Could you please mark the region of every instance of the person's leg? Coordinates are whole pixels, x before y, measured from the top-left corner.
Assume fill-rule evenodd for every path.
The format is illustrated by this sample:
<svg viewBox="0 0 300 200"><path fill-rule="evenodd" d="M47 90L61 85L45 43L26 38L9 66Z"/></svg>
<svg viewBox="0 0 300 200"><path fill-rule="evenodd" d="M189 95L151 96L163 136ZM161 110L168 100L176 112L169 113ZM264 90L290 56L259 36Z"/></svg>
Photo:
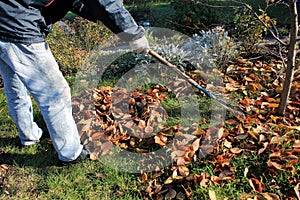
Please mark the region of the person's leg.
<svg viewBox="0 0 300 200"><path fill-rule="evenodd" d="M42 134L42 131L33 120L33 114L32 103L30 97L27 92L27 90L16 74L12 71L10 67L0 59L0 73L2 77L4 84L4 89L6 94L8 105L9 114L15 122L18 129L19 137L21 141L22 145L32 145L36 143L40 138Z"/></svg>
<svg viewBox="0 0 300 200"><path fill-rule="evenodd" d="M45 121L55 148L61 161L71 161L77 158L83 149L75 122L72 115L71 95L69 86L62 74L47 44L45 43L37 43L29 45L19 44L11 44L7 50L7 54L2 58L11 68L17 75L37 102Z"/></svg>

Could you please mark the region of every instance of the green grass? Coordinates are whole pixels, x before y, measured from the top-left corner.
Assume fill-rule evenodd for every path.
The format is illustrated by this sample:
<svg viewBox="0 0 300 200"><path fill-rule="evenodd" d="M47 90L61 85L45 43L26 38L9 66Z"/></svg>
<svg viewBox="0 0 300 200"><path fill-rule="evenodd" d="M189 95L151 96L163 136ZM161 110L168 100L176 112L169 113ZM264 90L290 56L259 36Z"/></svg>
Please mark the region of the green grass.
<svg viewBox="0 0 300 200"><path fill-rule="evenodd" d="M87 160L79 164L68 167L62 167L58 166L57 156L51 144L48 144L46 139L42 140L38 145L28 148L22 149L18 148L19 141L16 128L8 114L5 96L3 90L0 91L0 103L1 107L0 118L0 164L7 164L8 170L4 173L0 171L0 199L101 199L106 200L115 199L134 200L143 199L145 191L148 185L145 181L141 181L141 174L128 173L117 170L119 166L123 166L123 160L114 160L114 167L110 167L98 161L91 161ZM266 190L279 195L286 194L293 190L294 184L289 185L286 179L300 180L299 176L300 164L295 165L296 170L294 176L281 170L276 177L270 175L267 169L266 162L269 159L267 154L259 155L245 152L232 158L230 162L235 175L234 179L230 181L222 181L217 184L205 187L198 185L189 185L184 182L179 182L175 185L178 191L191 190L191 199L209 199L208 190L214 190L218 199L240 199L246 195L254 195L256 194L250 186L249 181L244 175L245 169L249 169L249 176L261 177L262 183L266 185ZM197 161L188 166L192 174L198 174L205 173L209 176L217 176L216 167L217 163L212 161L218 155L209 155L205 158ZM178 124L180 112L180 105L177 100L173 98L171 93L170 99L163 102L163 106L170 115L170 125ZM171 174L167 174L169 170L167 166L163 171L165 174L158 178L157 183L163 182ZM36 119L41 117L34 103ZM234 143L234 147L245 148L242 143ZM201 113L206 114L209 107L200 109ZM207 99L199 98L199 103L207 103ZM270 186L275 183L281 190ZM150 180L151 174L148 175Z"/></svg>
<svg viewBox="0 0 300 200"><path fill-rule="evenodd" d="M3 187L0 191L0 199L101 199L105 200L118 199L142 199L141 192L146 190L147 186L145 182L140 182L142 175L121 172L107 166L98 161L86 161L70 167L59 167L57 157L52 145L48 143L46 139L42 140L39 144L29 148L19 148L19 140L15 126L8 114L4 92L0 90L0 102L1 108L0 117L1 121L0 126L1 133L0 146L0 160L9 167L8 171L4 174L0 185ZM180 106L177 100L171 98L163 103L163 106L170 115L170 123L178 123L178 118L180 114ZM196 187L192 198L197 199L202 196L207 196L207 188ZM208 165L193 166L196 171L208 172L213 173L212 168ZM234 192L236 189L229 185L223 187L221 195L225 196ZM35 117L41 121L41 117L35 103L34 105ZM121 161L114 161L115 166L122 165ZM217 190L217 187L212 188Z"/></svg>

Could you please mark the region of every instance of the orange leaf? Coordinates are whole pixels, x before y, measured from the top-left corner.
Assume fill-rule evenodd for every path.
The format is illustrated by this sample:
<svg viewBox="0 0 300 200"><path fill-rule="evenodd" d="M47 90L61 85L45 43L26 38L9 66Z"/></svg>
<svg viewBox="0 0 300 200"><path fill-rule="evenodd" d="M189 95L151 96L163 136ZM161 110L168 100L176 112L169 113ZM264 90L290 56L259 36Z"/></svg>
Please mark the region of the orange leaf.
<svg viewBox="0 0 300 200"><path fill-rule="evenodd" d="M173 182L173 178L172 177L168 177L164 182L164 184L169 184Z"/></svg>
<svg viewBox="0 0 300 200"><path fill-rule="evenodd" d="M280 105L276 103L275 103L271 103L267 106L270 108L276 108Z"/></svg>
<svg viewBox="0 0 300 200"><path fill-rule="evenodd" d="M298 162L298 157L294 155L289 155L285 157L291 164L297 164Z"/></svg>
<svg viewBox="0 0 300 200"><path fill-rule="evenodd" d="M249 181L250 185L253 189L255 191L259 193L262 193L262 187L260 181L255 178L250 178Z"/></svg>
<svg viewBox="0 0 300 200"><path fill-rule="evenodd" d="M167 137L161 135L159 136L156 135L154 138L155 139L155 143L161 146L165 146L166 145Z"/></svg>
<svg viewBox="0 0 300 200"><path fill-rule="evenodd" d="M198 127L197 127L195 131L192 132L192 135L201 136L199 135L204 135L205 133L205 131Z"/></svg>
<svg viewBox="0 0 300 200"><path fill-rule="evenodd" d="M143 173L142 176L142 180L146 181L147 182L148 182L148 178L146 173Z"/></svg>
<svg viewBox="0 0 300 200"><path fill-rule="evenodd" d="M278 195L271 193L262 193L261 195L267 200L280 200L280 197Z"/></svg>
<svg viewBox="0 0 300 200"><path fill-rule="evenodd" d="M98 158L98 152L93 152L91 153L90 154L90 159L93 160L97 160Z"/></svg>
<svg viewBox="0 0 300 200"><path fill-rule="evenodd" d="M247 59L237 59L236 62L240 64L245 64L247 61Z"/></svg>

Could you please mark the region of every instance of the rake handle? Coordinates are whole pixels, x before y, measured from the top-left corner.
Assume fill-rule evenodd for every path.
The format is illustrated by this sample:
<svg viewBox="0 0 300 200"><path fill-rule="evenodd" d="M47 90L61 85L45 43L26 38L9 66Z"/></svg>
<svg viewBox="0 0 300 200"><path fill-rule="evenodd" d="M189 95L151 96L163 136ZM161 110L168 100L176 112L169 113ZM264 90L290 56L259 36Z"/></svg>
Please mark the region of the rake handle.
<svg viewBox="0 0 300 200"><path fill-rule="evenodd" d="M212 94L209 93L206 89L201 86L194 80L184 73L180 71L177 67L169 62L164 58L153 50L150 49L148 53L153 57L157 59L158 61L167 66L172 68L176 73L184 78L195 87L200 90L204 92L206 96L212 98Z"/></svg>
<svg viewBox="0 0 300 200"><path fill-rule="evenodd" d="M197 83L197 82L181 71L174 65L169 62L164 58L153 50L150 49L148 53L153 57L155 58L163 64L168 66L168 67L172 68L173 71L184 78L195 87L205 93L205 95L212 99L213 99L218 102L224 107L236 115L242 118L245 118L244 111L243 113L240 109L238 110L235 108L233 108L225 102L223 100L219 99L213 95L204 88Z"/></svg>

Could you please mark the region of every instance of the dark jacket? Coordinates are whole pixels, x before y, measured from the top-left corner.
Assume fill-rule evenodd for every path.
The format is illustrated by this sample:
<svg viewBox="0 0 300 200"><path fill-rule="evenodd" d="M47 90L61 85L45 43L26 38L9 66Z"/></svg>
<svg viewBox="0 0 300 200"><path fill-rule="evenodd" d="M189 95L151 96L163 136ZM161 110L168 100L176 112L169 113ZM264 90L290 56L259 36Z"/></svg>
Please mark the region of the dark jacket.
<svg viewBox="0 0 300 200"><path fill-rule="evenodd" d="M128 41L134 40L140 38L144 35L144 28L137 25L131 15L124 7L120 0L55 0L52 4L43 10L42 14L45 16L47 24L52 24L59 20L69 11L71 11L76 14L82 17L91 21L96 22L100 21L114 33L118 35L121 39Z"/></svg>
<svg viewBox="0 0 300 200"><path fill-rule="evenodd" d="M47 27L44 19L41 14L40 10L40 6L31 5L27 5L25 1L19 0L0 0L0 40L12 42L33 43L37 42L41 42L45 40L45 34L47 31Z"/></svg>
<svg viewBox="0 0 300 200"><path fill-rule="evenodd" d="M0 40L11 41L9 42L32 43L45 41L46 36L49 32L49 27L54 23L62 18L69 10L87 19L95 22L100 21L116 34L122 39L128 41L140 38L144 35L144 29L136 24L134 20L127 10L123 6L120 0L0 0Z"/></svg>

